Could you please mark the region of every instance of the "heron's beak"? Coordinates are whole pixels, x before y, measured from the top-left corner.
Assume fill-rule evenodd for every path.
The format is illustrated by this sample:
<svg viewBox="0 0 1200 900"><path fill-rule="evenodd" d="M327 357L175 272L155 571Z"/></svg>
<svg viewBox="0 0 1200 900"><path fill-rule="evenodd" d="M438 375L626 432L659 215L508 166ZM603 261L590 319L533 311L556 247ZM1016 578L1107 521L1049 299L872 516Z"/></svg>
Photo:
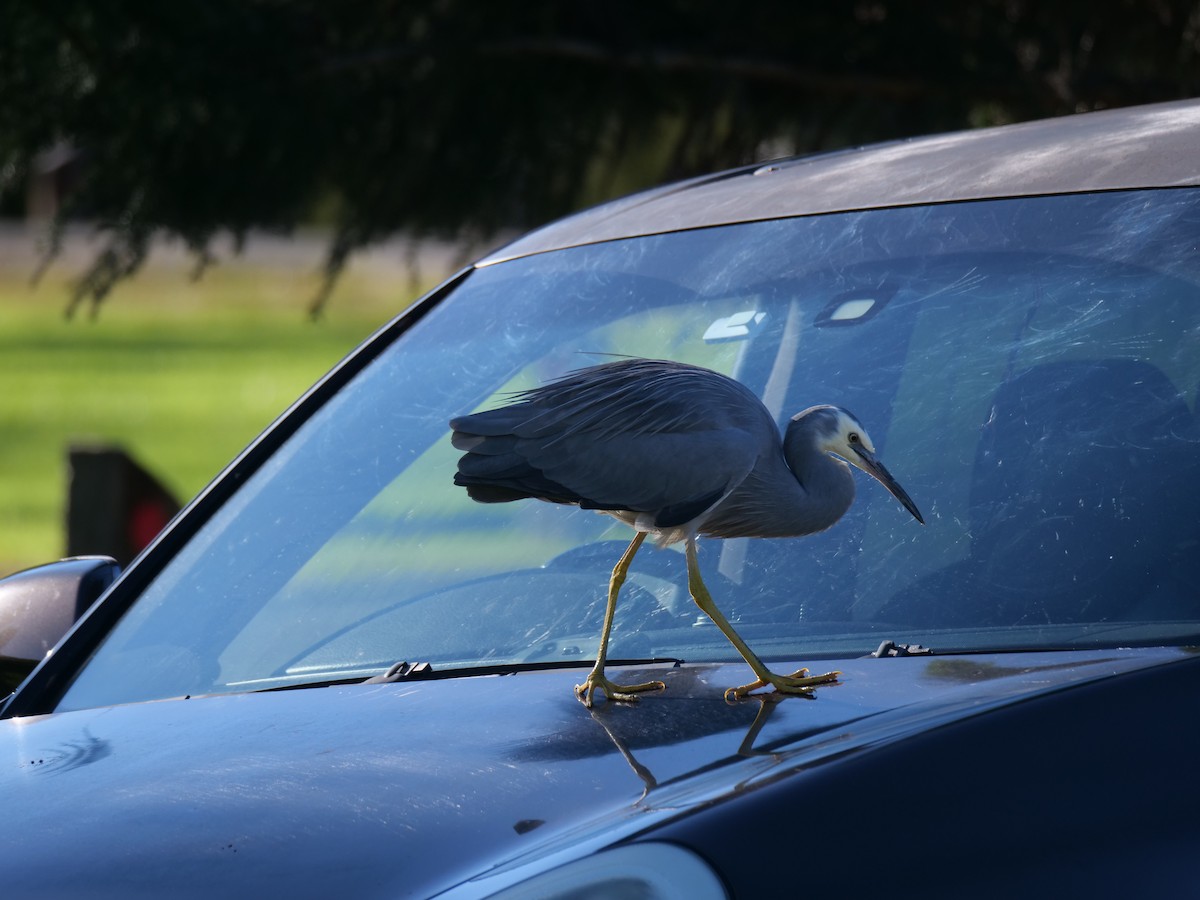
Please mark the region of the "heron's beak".
<svg viewBox="0 0 1200 900"><path fill-rule="evenodd" d="M916 505L883 464L870 452L860 445L853 448L858 458L851 461L858 467L881 483L904 507L919 523L924 524L924 520Z"/></svg>

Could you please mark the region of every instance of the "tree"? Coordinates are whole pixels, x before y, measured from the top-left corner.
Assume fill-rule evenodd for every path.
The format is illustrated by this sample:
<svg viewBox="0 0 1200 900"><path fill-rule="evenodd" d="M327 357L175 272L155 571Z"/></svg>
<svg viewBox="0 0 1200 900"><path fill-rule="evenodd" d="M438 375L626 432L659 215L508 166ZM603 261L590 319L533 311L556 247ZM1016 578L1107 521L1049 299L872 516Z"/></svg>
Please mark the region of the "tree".
<svg viewBox="0 0 1200 900"><path fill-rule="evenodd" d="M0 194L15 196L41 151L61 145L76 148L84 164L60 218L87 217L105 233L107 244L77 282L74 303L99 303L119 280L139 268L156 234L183 239L203 269L215 235L229 231L239 243L253 229L286 231L320 213L333 225L325 269L328 288L352 252L403 228L421 235L457 235L532 226L588 204L654 183L787 153L827 149L865 141L1194 95L1199 84L1200 2L1177 0L1042 3L1035 0L795 2L740 5L688 0L505 3L468 0L171 0L38 0L0 0Z"/></svg>

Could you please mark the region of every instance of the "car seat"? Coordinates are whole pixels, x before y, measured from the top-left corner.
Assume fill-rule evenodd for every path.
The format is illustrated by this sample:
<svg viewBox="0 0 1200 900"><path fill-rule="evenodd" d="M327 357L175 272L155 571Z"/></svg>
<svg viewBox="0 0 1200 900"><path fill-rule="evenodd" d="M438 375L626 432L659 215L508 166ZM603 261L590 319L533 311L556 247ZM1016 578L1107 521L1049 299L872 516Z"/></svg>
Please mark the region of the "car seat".
<svg viewBox="0 0 1200 900"><path fill-rule="evenodd" d="M876 619L907 625L946 627L1064 623L1139 618L1138 608L1149 603L1161 607L1153 616L1192 617L1200 607L1197 496L1200 491L1200 448L1195 421L1177 389L1158 368L1140 360L1108 359L1097 361L1060 361L1033 366L1008 379L997 391L977 447L969 499L970 547L968 557L923 579L885 604Z"/></svg>

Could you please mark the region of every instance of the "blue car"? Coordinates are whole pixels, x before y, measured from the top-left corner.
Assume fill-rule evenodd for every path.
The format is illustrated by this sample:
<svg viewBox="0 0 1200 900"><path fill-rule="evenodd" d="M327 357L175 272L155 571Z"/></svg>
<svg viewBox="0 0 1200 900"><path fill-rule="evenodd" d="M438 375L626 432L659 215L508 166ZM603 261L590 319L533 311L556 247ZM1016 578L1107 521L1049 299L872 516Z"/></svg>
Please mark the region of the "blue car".
<svg viewBox="0 0 1200 900"><path fill-rule="evenodd" d="M1187 896L1200 881L1200 410L1200 102L1180 102L919 139L733 170L614 201L529 234L457 274L358 347L247 449L122 573L106 559L70 559L0 581L0 673L11 691L0 710L0 889L5 897L571 898ZM447 422L617 355L690 362L735 378L759 397L778 425L816 403L850 408L924 517L924 528L880 486L858 476L858 498L833 528L807 537L700 539L698 565L719 609L773 671L838 671L837 680L789 696L765 689L726 699L726 688L752 680L745 661L691 599L683 553L646 546L635 559L618 601L606 672L615 682L663 682L633 702L575 696L596 657L610 574L633 534L623 522L577 506L536 502L478 503L453 482L460 457Z"/></svg>

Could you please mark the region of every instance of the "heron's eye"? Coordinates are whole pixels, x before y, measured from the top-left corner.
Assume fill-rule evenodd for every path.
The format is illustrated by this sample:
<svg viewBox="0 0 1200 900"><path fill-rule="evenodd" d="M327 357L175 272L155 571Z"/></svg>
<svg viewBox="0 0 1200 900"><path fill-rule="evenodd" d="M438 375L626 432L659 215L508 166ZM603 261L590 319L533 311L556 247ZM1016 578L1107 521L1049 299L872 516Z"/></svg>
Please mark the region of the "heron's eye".
<svg viewBox="0 0 1200 900"><path fill-rule="evenodd" d="M854 432L850 432L847 438L849 443L854 444L859 443L860 439L858 434Z"/></svg>

